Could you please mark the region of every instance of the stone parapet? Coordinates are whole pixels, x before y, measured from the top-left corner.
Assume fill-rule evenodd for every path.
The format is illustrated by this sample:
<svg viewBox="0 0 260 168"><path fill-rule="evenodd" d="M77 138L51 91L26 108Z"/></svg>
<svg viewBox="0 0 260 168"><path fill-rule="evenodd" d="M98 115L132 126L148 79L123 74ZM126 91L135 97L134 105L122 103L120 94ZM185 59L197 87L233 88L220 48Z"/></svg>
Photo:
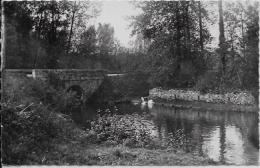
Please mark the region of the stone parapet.
<svg viewBox="0 0 260 168"><path fill-rule="evenodd" d="M33 68L32 73L33 78L37 78L42 79L42 80L47 79L49 73L53 73L57 75L61 80L83 80L95 78L104 78L105 74L105 71L103 70L97 70L79 69L34 69Z"/></svg>

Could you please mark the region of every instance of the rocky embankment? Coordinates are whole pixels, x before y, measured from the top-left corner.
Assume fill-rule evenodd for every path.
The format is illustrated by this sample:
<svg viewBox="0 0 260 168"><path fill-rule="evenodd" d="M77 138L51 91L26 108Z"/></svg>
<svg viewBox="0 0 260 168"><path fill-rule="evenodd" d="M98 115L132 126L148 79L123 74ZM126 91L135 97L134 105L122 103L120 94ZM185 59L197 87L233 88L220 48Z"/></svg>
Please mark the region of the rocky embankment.
<svg viewBox="0 0 260 168"><path fill-rule="evenodd" d="M205 94L201 94L199 91L183 90L178 90L172 89L168 90L164 90L160 88L155 88L150 90L149 91L149 97L152 98L159 98L167 100L176 100L193 101L197 101L213 103L225 103L223 104L229 103L243 105L255 105L256 103L255 99L252 94L251 94L247 92L234 93L218 94L213 94L209 93Z"/></svg>

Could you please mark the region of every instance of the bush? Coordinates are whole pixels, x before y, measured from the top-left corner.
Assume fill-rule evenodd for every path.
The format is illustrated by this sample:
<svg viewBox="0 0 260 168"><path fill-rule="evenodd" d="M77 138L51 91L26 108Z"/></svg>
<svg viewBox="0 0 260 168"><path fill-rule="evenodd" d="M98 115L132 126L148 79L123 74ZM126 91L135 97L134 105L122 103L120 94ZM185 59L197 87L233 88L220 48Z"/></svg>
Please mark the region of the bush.
<svg viewBox="0 0 260 168"><path fill-rule="evenodd" d="M56 147L58 142L78 137L77 140L82 141L84 139L82 130L78 130L75 125L71 123L71 119L66 118L66 116L56 112L66 112L68 108L77 105L75 94L65 92L59 80L52 73L46 82L42 81L25 78L18 82L11 81L11 88L7 98L8 101L5 108L1 111L1 116L3 119L3 163L8 164L40 164L44 162L46 156L50 156L47 154L55 154Z"/></svg>
<svg viewBox="0 0 260 168"><path fill-rule="evenodd" d="M118 143L116 144L121 144L125 143L127 145L135 146L135 147L139 146L143 146L148 145L151 139L150 130L147 125L143 124L142 121L146 119L142 116L136 115L110 115L106 114L102 116L99 116L97 120L92 122L91 125L91 130L95 132L97 136L98 141L101 142L110 141Z"/></svg>
<svg viewBox="0 0 260 168"><path fill-rule="evenodd" d="M207 71L204 75L200 76L195 86L195 89L203 93L206 93L214 91L218 92L219 91L220 81L221 81L220 78L220 74L217 72L211 71Z"/></svg>
<svg viewBox="0 0 260 168"><path fill-rule="evenodd" d="M151 130L156 127L146 119L149 116L136 114L130 115L113 115L107 110L104 111L108 111L102 115L104 116L99 116L96 120L91 122L91 131L95 133L97 137L97 141L100 143L104 142L105 144L114 145L122 144L125 146L132 148L140 147L144 147L150 149L161 149L172 148L174 149L181 148L187 145L187 138L184 133L184 130L181 129L176 131L175 133L170 134L168 139L162 140L157 140L158 137L151 134Z"/></svg>
<svg viewBox="0 0 260 168"><path fill-rule="evenodd" d="M57 77L55 74L51 73L48 76L48 77L47 81L46 81L31 79L26 78L18 83L14 81L12 83L11 81L9 92L7 96L7 100L8 104L17 105L28 105L32 103L37 104L43 104L56 111L62 112L64 113L68 113L71 107L77 104L77 100L74 93L69 92L69 93L64 90L62 83Z"/></svg>
<svg viewBox="0 0 260 168"><path fill-rule="evenodd" d="M3 151L2 156L4 164L20 164L37 163L42 162L39 160L42 153L51 149L53 144L51 142L53 138L57 137L57 136L61 129L56 121L54 113L50 111L45 107L40 105L28 108L24 112L19 109L11 108L6 108L1 111L3 130L2 134L3 142Z"/></svg>

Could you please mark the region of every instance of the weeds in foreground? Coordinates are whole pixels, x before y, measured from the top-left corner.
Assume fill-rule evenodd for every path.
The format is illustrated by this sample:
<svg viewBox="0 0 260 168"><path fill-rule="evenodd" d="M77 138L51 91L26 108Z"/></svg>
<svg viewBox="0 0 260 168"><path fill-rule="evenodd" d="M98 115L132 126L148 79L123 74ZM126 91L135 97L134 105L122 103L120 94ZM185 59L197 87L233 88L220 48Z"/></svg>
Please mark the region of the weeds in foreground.
<svg viewBox="0 0 260 168"><path fill-rule="evenodd" d="M74 98L73 95L68 94L58 87L59 82L52 76L51 80L46 82L38 80L28 79L24 78L23 80L17 81L11 80L8 90L7 100L5 104L1 104L2 108L1 113L3 129L3 156L2 156L4 164L19 164L42 163L45 159L44 153L52 151L56 144L53 143L53 140L70 138L75 135L73 133L75 127L71 129L72 125L67 118L65 123L60 112L66 112L68 106L72 106Z"/></svg>
<svg viewBox="0 0 260 168"><path fill-rule="evenodd" d="M3 130L2 134L3 136L3 156L2 156L4 164L19 164L23 163L27 160L37 160L37 155L41 154L41 152L49 150L53 147L51 142L53 138L57 137L58 133L61 129L56 121L55 116L52 112L46 109L47 108L40 105L38 106L29 108L25 111L20 111L16 109L10 108L4 109L1 111Z"/></svg>
<svg viewBox="0 0 260 168"><path fill-rule="evenodd" d="M136 114L130 115L127 114L123 115L111 114L111 111L107 108L102 116L99 114L97 119L91 122L91 131L96 135L98 143L104 143L107 145L117 145L121 144L128 147L134 148L143 147L149 149L179 149L183 148L188 145L187 137L185 136L183 128L178 130L174 133L170 133L167 139L163 140L159 140L157 134L153 134L152 131L157 129L153 122L146 119L149 116Z"/></svg>

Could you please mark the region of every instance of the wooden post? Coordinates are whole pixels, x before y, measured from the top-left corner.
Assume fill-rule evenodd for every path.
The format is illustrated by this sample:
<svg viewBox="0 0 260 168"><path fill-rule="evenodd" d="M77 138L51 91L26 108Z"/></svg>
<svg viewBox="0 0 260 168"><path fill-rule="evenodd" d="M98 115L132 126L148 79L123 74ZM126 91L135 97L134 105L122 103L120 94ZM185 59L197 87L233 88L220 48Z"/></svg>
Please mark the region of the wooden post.
<svg viewBox="0 0 260 168"><path fill-rule="evenodd" d="M3 104L4 100L4 95L5 97L4 91L5 93L4 89L5 73L5 23L4 6L4 1L2 0L1 3L1 17L2 15L1 20L1 101Z"/></svg>

